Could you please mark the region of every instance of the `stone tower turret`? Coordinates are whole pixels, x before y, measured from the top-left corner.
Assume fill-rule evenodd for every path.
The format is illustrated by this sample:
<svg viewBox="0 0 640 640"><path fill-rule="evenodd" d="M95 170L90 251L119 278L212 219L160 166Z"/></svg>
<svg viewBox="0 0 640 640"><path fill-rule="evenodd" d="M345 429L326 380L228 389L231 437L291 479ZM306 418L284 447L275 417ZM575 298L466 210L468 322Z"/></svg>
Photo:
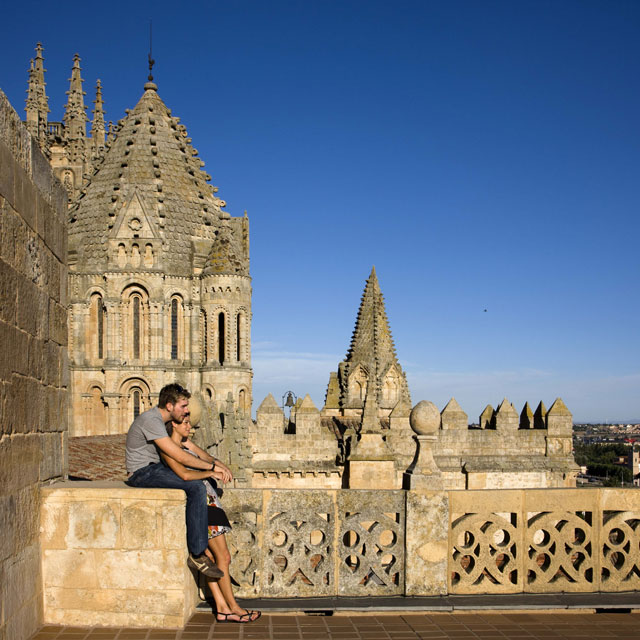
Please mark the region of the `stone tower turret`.
<svg viewBox="0 0 640 640"><path fill-rule="evenodd" d="M350 347L345 360L340 363L337 374L331 374L323 415L362 416L369 390L373 391L379 417L387 417L400 400L409 406L411 402L405 375L397 359L381 291L374 266L367 281L362 298Z"/></svg>
<svg viewBox="0 0 640 640"><path fill-rule="evenodd" d="M72 403L71 435L94 435L125 432L136 415L153 405L161 386L177 380L196 393L202 391L207 415L216 414L250 412L252 375L250 361L251 288L249 274L248 218L232 218L224 209L226 203L218 197L184 127L159 97L156 84L149 80L138 103L115 127L102 157L70 211L69 242L70 335L69 344ZM97 95L93 134L103 135L95 124L100 118L101 97Z"/></svg>
<svg viewBox="0 0 640 640"><path fill-rule="evenodd" d="M217 401L224 399L230 392L237 403L237 410L242 414L248 415L251 405L251 350L250 337L251 315L251 282L249 274L249 224L246 215L242 218L234 219L226 217L221 220L201 276L201 331L202 341L201 354L203 371L202 380L205 393L212 394L214 388Z"/></svg>

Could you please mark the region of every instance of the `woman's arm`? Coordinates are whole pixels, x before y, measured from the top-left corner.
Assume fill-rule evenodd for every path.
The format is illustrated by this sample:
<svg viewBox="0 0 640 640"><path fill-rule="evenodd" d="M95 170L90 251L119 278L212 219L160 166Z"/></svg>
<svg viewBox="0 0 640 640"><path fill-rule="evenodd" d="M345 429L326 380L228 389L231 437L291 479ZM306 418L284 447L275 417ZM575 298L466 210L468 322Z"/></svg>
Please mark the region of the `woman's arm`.
<svg viewBox="0 0 640 640"><path fill-rule="evenodd" d="M193 442L191 439L187 438L182 444L191 451L195 453L199 458L206 461L210 463L216 461L215 458L208 453Z"/></svg>
<svg viewBox="0 0 640 640"><path fill-rule="evenodd" d="M184 446L195 453L200 458L210 463L214 462L214 470L222 474L221 481L225 483L229 482L233 480L232 472L226 465L219 460L213 457L189 439L184 442Z"/></svg>
<svg viewBox="0 0 640 640"><path fill-rule="evenodd" d="M203 480L209 478L213 478L222 481L222 473L213 471L204 471L189 469L174 459L161 452L161 455L164 461L171 470L183 480L187 481L190 480Z"/></svg>

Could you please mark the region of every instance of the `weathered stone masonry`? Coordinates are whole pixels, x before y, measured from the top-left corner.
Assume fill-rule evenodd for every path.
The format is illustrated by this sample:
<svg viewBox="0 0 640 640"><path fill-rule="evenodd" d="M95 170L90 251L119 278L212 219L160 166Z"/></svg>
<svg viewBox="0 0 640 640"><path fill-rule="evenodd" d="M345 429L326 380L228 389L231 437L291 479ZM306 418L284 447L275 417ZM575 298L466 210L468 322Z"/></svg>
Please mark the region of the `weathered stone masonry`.
<svg viewBox="0 0 640 640"><path fill-rule="evenodd" d="M42 622L42 597L39 534L40 515L39 490L41 484L63 476L66 464L68 366L66 348L67 341L66 292L67 286L65 217L67 209L67 194L53 174L49 163L4 95L0 90L0 530L0 640L21 640L30 636Z"/></svg>

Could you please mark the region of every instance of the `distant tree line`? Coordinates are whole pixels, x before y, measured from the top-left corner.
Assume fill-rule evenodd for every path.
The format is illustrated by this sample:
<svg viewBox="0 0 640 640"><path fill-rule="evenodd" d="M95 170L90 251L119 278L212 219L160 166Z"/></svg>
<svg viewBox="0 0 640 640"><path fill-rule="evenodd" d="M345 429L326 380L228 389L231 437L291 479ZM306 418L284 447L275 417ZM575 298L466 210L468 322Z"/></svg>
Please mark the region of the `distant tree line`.
<svg viewBox="0 0 640 640"><path fill-rule="evenodd" d="M599 444L586 444L577 442L574 449L576 463L581 466L587 466L587 474L603 478L605 486L618 486L623 482L632 484L632 472L630 468L615 463L620 456L628 457L631 445L621 443Z"/></svg>

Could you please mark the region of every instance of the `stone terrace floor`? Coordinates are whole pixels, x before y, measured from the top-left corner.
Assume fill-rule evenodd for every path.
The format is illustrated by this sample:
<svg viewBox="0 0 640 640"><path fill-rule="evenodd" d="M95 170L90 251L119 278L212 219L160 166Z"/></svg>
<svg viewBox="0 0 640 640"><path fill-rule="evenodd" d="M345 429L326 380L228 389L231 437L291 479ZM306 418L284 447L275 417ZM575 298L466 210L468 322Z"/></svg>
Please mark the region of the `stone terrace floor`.
<svg viewBox="0 0 640 640"><path fill-rule="evenodd" d="M286 640L310 640L317 639L340 640L439 640L464 638L482 640L513 638L518 639L587 639L612 638L634 640L640 639L640 613L596 613L589 611L576 610L569 612L470 612L466 613L436 612L398 612L375 615L368 613L337 613L330 616L272 613L264 614L257 622L246 624L216 623L212 614L197 612L183 630L162 630L119 628L94 628L45 626L30 640Z"/></svg>

